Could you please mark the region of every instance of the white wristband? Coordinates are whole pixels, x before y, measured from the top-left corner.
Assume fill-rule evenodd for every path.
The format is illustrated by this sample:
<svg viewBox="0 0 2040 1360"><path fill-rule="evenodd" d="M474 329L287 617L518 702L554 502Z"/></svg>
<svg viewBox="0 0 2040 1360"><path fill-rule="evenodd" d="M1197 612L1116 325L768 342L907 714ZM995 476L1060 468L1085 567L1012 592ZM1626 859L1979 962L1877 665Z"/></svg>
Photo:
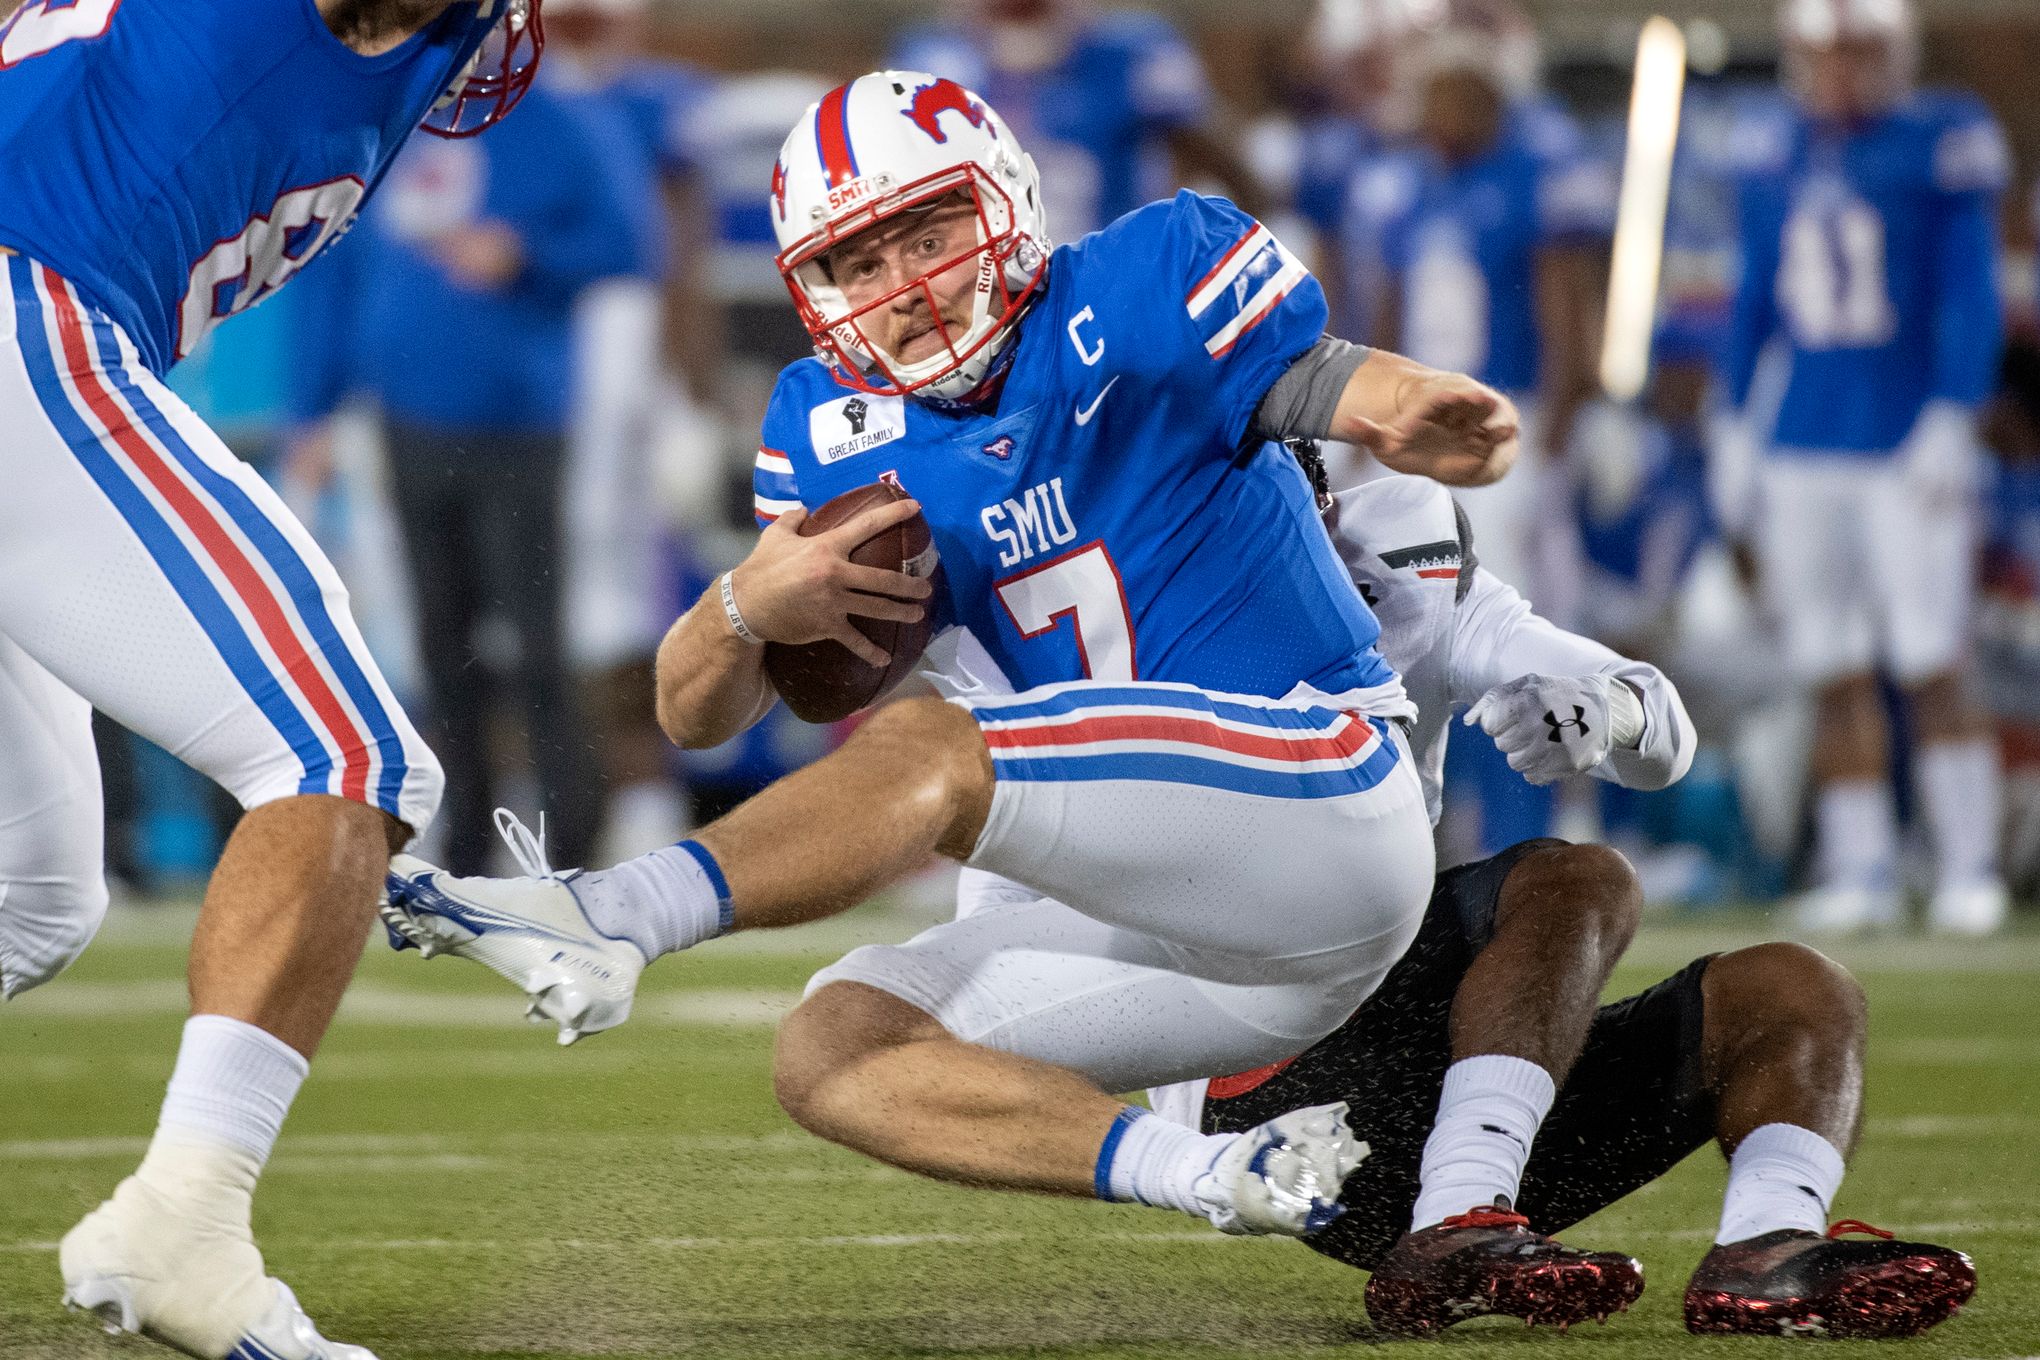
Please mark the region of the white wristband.
<svg viewBox="0 0 2040 1360"><path fill-rule="evenodd" d="M733 585L733 570L725 573L718 580L719 597L732 630L738 638L748 644L757 645L764 641L747 626L735 601Z"/></svg>
<svg viewBox="0 0 2040 1360"><path fill-rule="evenodd" d="M1645 733L1646 711L1635 689L1619 677L1604 675L1603 679L1609 696L1609 731L1612 745L1619 749L1638 749Z"/></svg>

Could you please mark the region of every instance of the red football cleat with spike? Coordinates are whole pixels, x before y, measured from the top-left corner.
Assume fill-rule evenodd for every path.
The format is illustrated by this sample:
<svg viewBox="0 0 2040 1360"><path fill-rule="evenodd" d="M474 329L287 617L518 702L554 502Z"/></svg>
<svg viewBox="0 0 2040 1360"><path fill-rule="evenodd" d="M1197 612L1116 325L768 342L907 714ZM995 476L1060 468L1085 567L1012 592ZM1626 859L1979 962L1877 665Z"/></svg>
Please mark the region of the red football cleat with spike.
<svg viewBox="0 0 2040 1360"><path fill-rule="evenodd" d="M1578 1251L1532 1231L1525 1217L1500 1204L1447 1219L1435 1226L1402 1235L1370 1277L1365 1296L1368 1313L1378 1329L1420 1337L1476 1316L1505 1315L1564 1328L1589 1318L1604 1321L1610 1314L1626 1310L1643 1291L1643 1271L1637 1260L1619 1253Z"/></svg>
<svg viewBox="0 0 2040 1360"><path fill-rule="evenodd" d="M1901 1338L1919 1335L1953 1315L1973 1294L1976 1282L1973 1264L1964 1253L1939 1246L1898 1241L1891 1234L1851 1219L1832 1226L1825 1237L1789 1228L1713 1248L1696 1269L1684 1298L1687 1330L1697 1334L1799 1335L1859 1339ZM1877 1241L1840 1241L1846 1233L1870 1233Z"/></svg>

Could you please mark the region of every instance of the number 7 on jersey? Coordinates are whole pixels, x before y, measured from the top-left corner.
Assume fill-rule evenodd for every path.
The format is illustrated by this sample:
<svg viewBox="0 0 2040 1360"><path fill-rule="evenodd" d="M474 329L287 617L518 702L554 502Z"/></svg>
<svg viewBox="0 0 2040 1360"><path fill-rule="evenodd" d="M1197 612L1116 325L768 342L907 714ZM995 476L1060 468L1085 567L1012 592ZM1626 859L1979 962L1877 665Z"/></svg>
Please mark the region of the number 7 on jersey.
<svg viewBox="0 0 2040 1360"><path fill-rule="evenodd" d="M61 3L57 0L39 0L22 6L0 30L0 70L45 53L69 41L99 38L106 31L121 0L75 0L71 3Z"/></svg>
<svg viewBox="0 0 2040 1360"><path fill-rule="evenodd" d="M1104 544L1093 542L995 583L994 589L1023 638L1036 638L1057 628L1065 618L1073 618L1080 661L1088 679L1132 682L1137 676L1130 610L1118 570Z"/></svg>

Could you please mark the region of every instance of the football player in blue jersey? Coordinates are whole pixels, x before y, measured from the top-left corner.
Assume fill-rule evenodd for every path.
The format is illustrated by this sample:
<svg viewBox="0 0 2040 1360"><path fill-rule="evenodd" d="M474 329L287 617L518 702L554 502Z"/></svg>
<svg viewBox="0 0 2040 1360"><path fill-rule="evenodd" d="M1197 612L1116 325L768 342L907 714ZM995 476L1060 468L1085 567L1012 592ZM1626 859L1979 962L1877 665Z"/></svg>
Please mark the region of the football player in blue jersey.
<svg viewBox="0 0 2040 1360"><path fill-rule="evenodd" d="M1987 724L1965 681L1977 474L1976 408L1994 388L2002 339L1996 213L2008 172L2005 142L1989 114L1973 97L1911 88L1917 37L1908 0L1788 0L1779 10L1790 98L1751 118L1738 134L1741 277L1724 364L1730 419L1719 452L1755 448L1757 554L1793 669L1817 692L1818 886L1800 905L1804 929L1839 930L1896 925L1901 915L1889 746L1880 670L1911 697L1917 797L1937 855L1931 926L1961 935L1992 931L2005 919L2006 895L1996 862L2000 775ZM1727 506L1732 529L1747 516Z"/></svg>
<svg viewBox="0 0 2040 1360"><path fill-rule="evenodd" d="M909 29L895 43L890 60L897 67L935 72L982 93L1002 109L1042 166L1049 219L1059 236L1071 241L1180 184L1214 181L1251 211L1258 208L1263 192L1254 175L1210 129L1212 96L1200 58L1174 26L1160 16L1134 11L1095 12L1090 0L953 0L953 20Z"/></svg>
<svg viewBox="0 0 2040 1360"><path fill-rule="evenodd" d="M831 91L793 129L774 179L781 268L819 354L784 371L765 425L756 508L767 527L752 554L673 627L661 654L659 716L676 743L709 746L746 727L775 702L760 643L836 639L874 665L887 662L850 616L942 622L922 672L939 693L880 709L833 755L775 785L688 841L604 871L556 875L512 828L532 878L456 879L408 856L394 862L386 920L402 941L482 962L514 981L569 1039L623 1022L645 962L729 932L836 914L936 851L1054 898L1053 910L979 911L895 947L861 948L820 974L781 1031L774 1083L783 1106L809 1130L887 1162L958 1183L1144 1203L1201 1216L1227 1231L1305 1235L1322 1227L1358 1153L1339 1105L1279 1113L1245 1131L1207 1134L1129 1108L1110 1093L1251 1052L1283 1057L1284 1035L1324 1034L1406 948L1431 886L1427 814L1399 723L1409 701L1375 645L1380 630L1326 536L1310 482L1278 438L1312 436L1364 441L1386 465L1468 485L1493 480L1514 456L1515 416L1508 399L1472 379L1325 337L1322 291L1277 239L1230 203L1185 192L1051 251L1033 163L990 107L964 87L926 73L887 70ZM1447 1257L1466 1245L1496 1274L1540 1281L1554 1320L1574 1320L1633 1298L1642 1280L1628 1257L1573 1252L1515 1222L1438 1224ZM941 556L936 577L849 564L847 550L919 511ZM1459 1078L1472 1100L1533 1107L1552 1081L1535 1063L1490 1047ZM1436 1169L1445 1199L1491 1200L1466 1165L1520 1165L1519 1135L1475 1124ZM913 495L814 536L797 532L816 506L884 478Z"/></svg>
<svg viewBox="0 0 2040 1360"><path fill-rule="evenodd" d="M575 400L568 461L564 617L570 662L581 678L590 715L597 725L607 796L602 818L608 843L633 849L670 840L688 824L680 792L666 768L660 737L641 698L651 684L652 659L667 618L664 560L670 517L654 489L669 431L712 428L705 417L719 385L725 329L707 286L713 219L694 120L716 83L706 72L648 51L648 0L554 0L547 5L547 87L603 125L598 147L618 162L634 215L648 220L647 249L630 273L604 278L576 299Z"/></svg>
<svg viewBox="0 0 2040 1360"><path fill-rule="evenodd" d="M1364 259L1348 260L1344 222L1353 183L1365 167L1388 153L1391 146L1409 131L1408 82L1398 78L1398 62L1425 8L1423 0L1320 0L1298 52L1318 106L1302 111L1281 146L1287 204L1316 236L1314 270L1326 284L1335 332L1349 337L1366 336L1379 309L1378 262L1371 253Z"/></svg>
<svg viewBox="0 0 2040 1360"><path fill-rule="evenodd" d="M1373 289L1383 308L1370 337L1428 363L1471 373L1517 399L1525 414L1525 457L1515 476L1464 498L1490 560L1555 618L1569 617L1564 595L1576 587L1577 555L1561 465L1577 411L1594 390L1590 336L1613 212L1614 182L1571 119L1537 92L1538 54L1534 31L1510 0L1453 0L1440 22L1414 38L1407 61L1416 104L1416 139L1409 151L1365 166L1354 180L1347 223L1347 265L1364 271L1376 259L1384 282ZM1528 788L1478 740L1461 745L1459 758L1478 776L1484 853L1546 833L1552 802L1550 791Z"/></svg>
<svg viewBox="0 0 2040 1360"><path fill-rule="evenodd" d="M249 5L230 0L29 0L0 27L0 419L0 739L9 775L0 794L0 996L51 979L87 944L104 914L98 780L87 720L94 706L217 780L247 808L206 890L189 963L191 1010L157 1129L140 1168L60 1242L65 1298L115 1331L138 1332L205 1360L367 1360L368 1351L324 1341L283 1283L266 1277L249 1221L255 1184L354 966L387 858L433 816L442 775L366 652L333 569L273 493L160 380L214 325L271 294L346 227L414 127L466 135L506 113L536 72L539 0L345 0Z"/></svg>

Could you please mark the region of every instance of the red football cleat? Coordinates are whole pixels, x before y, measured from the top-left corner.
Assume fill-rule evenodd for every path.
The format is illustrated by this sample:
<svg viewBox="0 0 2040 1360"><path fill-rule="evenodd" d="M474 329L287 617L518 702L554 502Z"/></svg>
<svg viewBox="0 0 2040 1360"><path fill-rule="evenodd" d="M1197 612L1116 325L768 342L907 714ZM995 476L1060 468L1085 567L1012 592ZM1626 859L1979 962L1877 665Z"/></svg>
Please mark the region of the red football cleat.
<svg viewBox="0 0 2040 1360"><path fill-rule="evenodd" d="M1852 1219L1831 1226L1825 1237L1791 1228L1712 1248L1697 1267L1684 1298L1687 1330L1697 1334L1807 1335L1857 1339L1899 1338L1919 1335L1953 1315L1975 1292L1974 1265L1964 1253L1939 1246L1893 1240L1893 1235ZM1839 1241L1844 1233L1868 1233L1880 1241Z"/></svg>
<svg viewBox="0 0 2040 1360"><path fill-rule="evenodd" d="M1371 1276L1364 1295L1369 1315L1378 1329L1408 1335L1427 1335L1458 1322L1483 1315L1505 1315L1564 1328L1589 1318L1601 1321L1631 1305L1643 1291L1643 1269L1635 1259L1619 1253L1577 1251L1529 1229L1527 1218L1499 1204L1446 1219L1436 1226L1403 1234Z"/></svg>

